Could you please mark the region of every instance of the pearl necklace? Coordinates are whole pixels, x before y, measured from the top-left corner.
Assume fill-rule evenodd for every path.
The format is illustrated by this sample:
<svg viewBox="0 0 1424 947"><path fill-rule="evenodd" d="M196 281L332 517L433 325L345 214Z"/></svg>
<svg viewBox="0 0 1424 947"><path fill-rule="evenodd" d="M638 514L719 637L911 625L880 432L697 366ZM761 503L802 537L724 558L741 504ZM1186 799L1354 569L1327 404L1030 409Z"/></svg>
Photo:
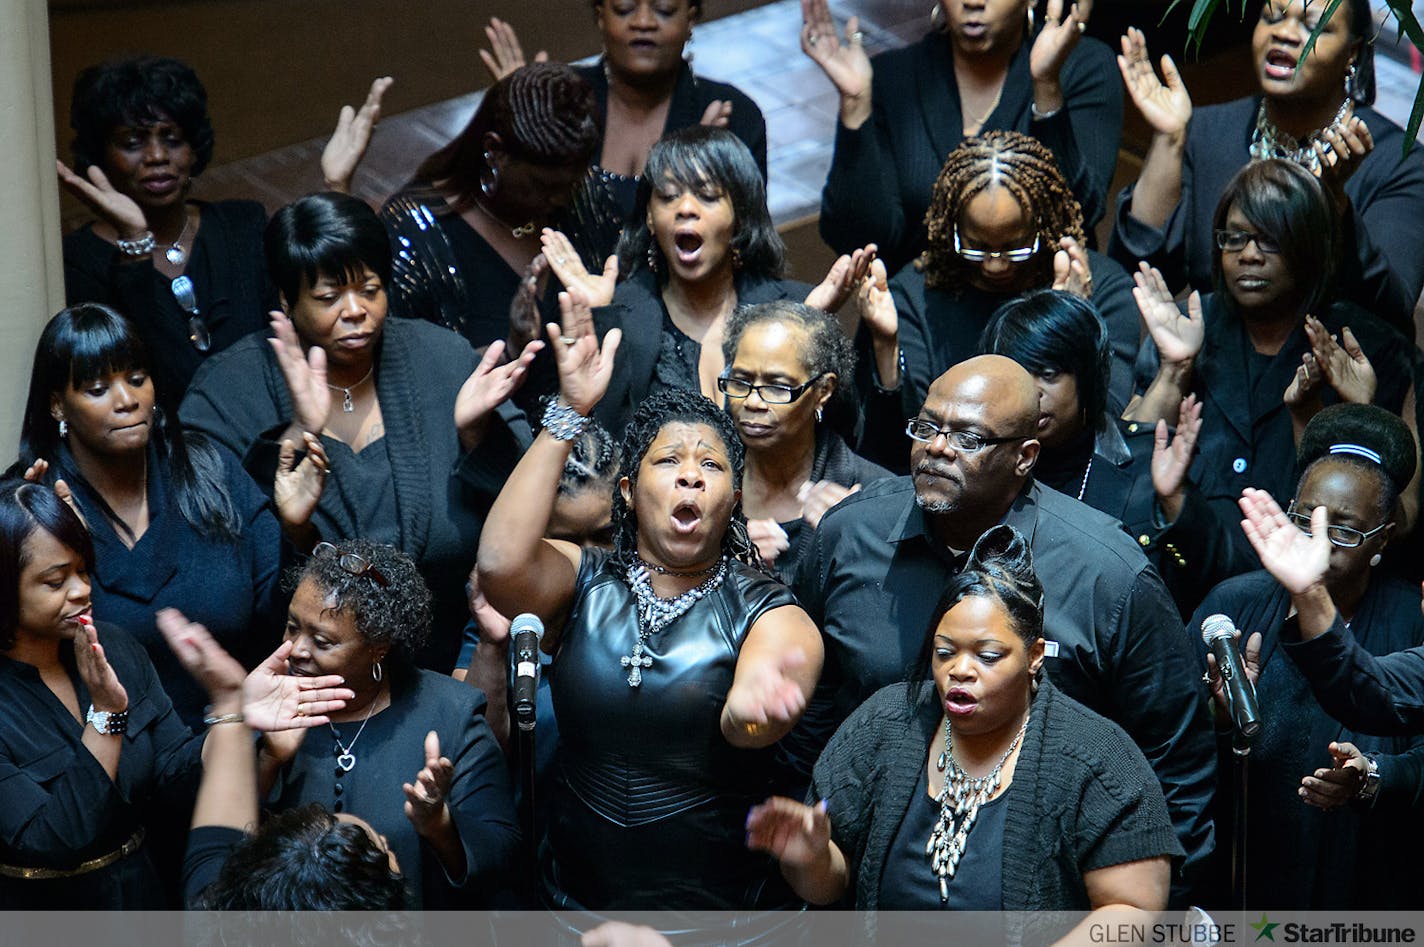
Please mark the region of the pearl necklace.
<svg viewBox="0 0 1424 947"><path fill-rule="evenodd" d="M1083 476L1077 496L1078 501L1082 501L1086 491L1086 487L1093 464L1094 456L1091 454Z"/></svg>
<svg viewBox="0 0 1424 947"><path fill-rule="evenodd" d="M645 653L645 645L651 635L669 626L689 610L698 601L719 587L725 579L727 571L727 560L724 555L718 562L713 573L705 582L671 599L660 598L652 588L648 564L639 559L627 571L627 581L638 601L639 634L631 653L620 658L620 665L629 670L627 681L630 688L640 687L642 680L642 671L652 666L652 657Z"/></svg>
<svg viewBox="0 0 1424 947"><path fill-rule="evenodd" d="M925 848L925 855L931 859L931 868L938 880L942 904L948 902L947 884L953 877L967 844L967 838L976 820L979 809L1001 787L1003 767L1025 735L1030 715L1026 712L1024 720L1013 741L990 773L983 777L972 778L960 768L953 755L951 726L947 717L944 724L945 746L935 765L940 772L947 771L941 791L934 797L941 807L940 815ZM962 817L956 825L956 817Z"/></svg>

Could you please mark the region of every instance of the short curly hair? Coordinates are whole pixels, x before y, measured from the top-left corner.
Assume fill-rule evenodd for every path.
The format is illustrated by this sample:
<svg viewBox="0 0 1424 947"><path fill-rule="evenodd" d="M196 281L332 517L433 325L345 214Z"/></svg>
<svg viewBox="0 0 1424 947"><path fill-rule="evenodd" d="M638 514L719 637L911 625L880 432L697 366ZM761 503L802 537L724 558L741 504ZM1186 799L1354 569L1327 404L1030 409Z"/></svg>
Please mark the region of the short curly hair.
<svg viewBox="0 0 1424 947"><path fill-rule="evenodd" d="M856 360L855 348L833 315L793 300L779 300L770 302L739 307L728 317L724 330L723 351L724 363L731 367L744 334L752 326L765 323L784 323L800 327L806 332L809 344L799 355L808 379L829 373L835 374L837 379L834 393L827 407L833 422L845 433L852 433L858 410L853 385Z"/></svg>
<svg viewBox="0 0 1424 947"><path fill-rule="evenodd" d="M392 546L363 539L347 539L332 543L339 554L315 554L302 565L295 566L286 574L287 591L294 591L302 582L311 581L322 594L327 609L350 614L357 630L369 645L387 645L409 656L420 649L429 636L432 622L432 596L414 561L408 555ZM366 560L387 582L384 586L369 575L354 575L341 564L345 554L353 554Z"/></svg>
<svg viewBox="0 0 1424 947"><path fill-rule="evenodd" d="M213 157L214 133L208 111L206 90L191 67L179 60L167 57L143 56L109 61L84 69L76 79L71 99L70 125L75 134L71 147L76 170L80 173L94 164L103 167L102 159L110 134L120 125L141 126L167 118L177 124L194 153L193 177L200 175Z"/></svg>
<svg viewBox="0 0 1424 947"><path fill-rule="evenodd" d="M745 455L744 447L729 416L710 400L698 392L687 389L665 389L651 395L641 403L626 426L621 452L620 479L626 477L635 490L642 460L664 426L680 422L707 426L719 437L727 451L732 468L734 490L741 488ZM636 515L627 505L619 489L613 495L614 561L625 571L638 561L638 527ZM738 503L723 539L723 552L764 572L766 568L747 533L745 519Z"/></svg>

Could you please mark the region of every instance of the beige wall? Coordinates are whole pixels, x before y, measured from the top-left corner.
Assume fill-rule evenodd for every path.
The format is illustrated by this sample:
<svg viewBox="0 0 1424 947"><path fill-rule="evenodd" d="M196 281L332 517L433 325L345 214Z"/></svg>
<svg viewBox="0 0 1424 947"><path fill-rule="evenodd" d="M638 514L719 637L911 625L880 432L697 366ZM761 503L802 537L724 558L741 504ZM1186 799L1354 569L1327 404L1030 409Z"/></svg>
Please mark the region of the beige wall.
<svg viewBox="0 0 1424 947"><path fill-rule="evenodd" d="M0 207L5 208L6 225L0 229L0 403L0 469L8 465L15 455L35 341L46 318L62 306L63 292L57 188L53 171L54 154L47 14L44 0L5 0L0 5L0 141L4 141L4 160L0 160Z"/></svg>

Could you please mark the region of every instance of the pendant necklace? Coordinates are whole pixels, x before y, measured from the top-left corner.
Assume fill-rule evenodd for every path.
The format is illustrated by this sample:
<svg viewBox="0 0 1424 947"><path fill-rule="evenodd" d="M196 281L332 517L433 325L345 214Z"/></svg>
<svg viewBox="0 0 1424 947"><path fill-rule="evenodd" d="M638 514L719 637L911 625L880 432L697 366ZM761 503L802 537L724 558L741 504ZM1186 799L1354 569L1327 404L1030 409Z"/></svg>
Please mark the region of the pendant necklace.
<svg viewBox="0 0 1424 947"><path fill-rule="evenodd" d="M509 231L512 237L519 241L536 233L539 229L535 222L531 220L519 226L512 226L491 211L483 202L476 200L475 204L479 210L492 220Z"/></svg>
<svg viewBox="0 0 1424 947"><path fill-rule="evenodd" d="M336 745L334 749L337 765L342 773L349 773L354 767L356 763L354 748L371 716L379 696L379 693L370 703L366 716L350 744L346 744L342 742L333 724L328 721L328 726L333 736Z"/></svg>
<svg viewBox="0 0 1424 947"><path fill-rule="evenodd" d="M348 387L344 387L327 383L327 386L330 390L342 392L343 396L342 405L342 411L346 413L350 413L354 412L354 404L351 393L352 389L358 388L366 382L371 376L374 370L374 362L372 366L368 371L364 377L354 384Z"/></svg>
<svg viewBox="0 0 1424 947"><path fill-rule="evenodd" d="M925 855L930 858L932 871L938 880L942 905L948 902L947 884L953 877L967 844L967 838L976 820L980 808L1001 787L1003 767L1025 735L1029 717L1026 711L1022 725L1008 748L989 774L978 778L971 777L960 768L953 755L952 736L949 719L944 720L945 747L936 761L937 770L945 773L943 786L934 799L940 804L940 814L925 848Z"/></svg>
<svg viewBox="0 0 1424 947"><path fill-rule="evenodd" d="M722 584L727 574L727 559L723 555L715 566L705 571L713 573L703 583L671 599L662 599L652 589L649 569L659 570L639 558L627 571L627 580L637 600L637 612L640 630L631 653L620 658L620 665L629 670L627 681L630 689L641 686L643 670L652 667L652 657L645 652L645 644L652 635L670 625L688 611L693 605Z"/></svg>
<svg viewBox="0 0 1424 947"><path fill-rule="evenodd" d="M187 261L187 255L181 245L188 232L191 219L185 210L184 225L177 239L165 250L164 255L169 263L176 266L181 266Z"/></svg>

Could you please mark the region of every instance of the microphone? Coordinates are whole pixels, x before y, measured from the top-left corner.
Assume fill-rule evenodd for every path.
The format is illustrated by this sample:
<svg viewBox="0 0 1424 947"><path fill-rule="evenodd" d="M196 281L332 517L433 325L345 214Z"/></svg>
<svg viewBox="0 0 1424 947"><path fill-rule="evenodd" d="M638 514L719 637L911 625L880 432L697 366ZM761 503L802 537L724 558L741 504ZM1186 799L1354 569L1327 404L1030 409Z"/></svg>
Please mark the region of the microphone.
<svg viewBox="0 0 1424 947"><path fill-rule="evenodd" d="M540 670L539 644L544 633L544 627L539 617L530 613L522 613L513 619L510 630L511 642L510 659L514 669L513 690L513 704L519 727L525 730L533 730L536 704L536 693Z"/></svg>
<svg viewBox="0 0 1424 947"><path fill-rule="evenodd" d="M1236 629L1231 619L1224 615L1218 614L1207 617L1202 623L1202 639L1214 655L1218 670L1222 678L1229 711L1237 733L1248 740L1254 738L1261 729L1260 713L1253 684L1247 677L1236 641Z"/></svg>

